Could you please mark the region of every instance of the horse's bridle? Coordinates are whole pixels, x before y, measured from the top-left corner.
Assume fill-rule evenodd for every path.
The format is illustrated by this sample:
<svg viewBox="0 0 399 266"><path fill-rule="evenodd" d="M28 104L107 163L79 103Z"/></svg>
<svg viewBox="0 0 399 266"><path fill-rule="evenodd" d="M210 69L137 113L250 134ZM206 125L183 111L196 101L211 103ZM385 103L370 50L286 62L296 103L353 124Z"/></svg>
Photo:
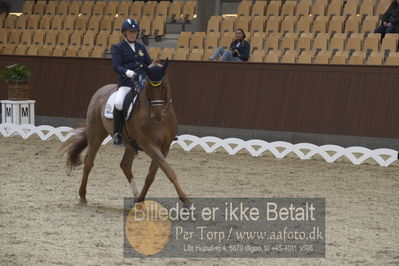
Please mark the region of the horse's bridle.
<svg viewBox="0 0 399 266"><path fill-rule="evenodd" d="M151 107L162 107L162 113L165 114L169 105L172 101L171 97L169 100L160 100L162 99L157 100L153 100L149 101L150 108ZM165 80L166 76L164 76L161 80L156 82L152 81L147 77L147 79L146 79L150 86L156 88L162 85L163 81Z"/></svg>

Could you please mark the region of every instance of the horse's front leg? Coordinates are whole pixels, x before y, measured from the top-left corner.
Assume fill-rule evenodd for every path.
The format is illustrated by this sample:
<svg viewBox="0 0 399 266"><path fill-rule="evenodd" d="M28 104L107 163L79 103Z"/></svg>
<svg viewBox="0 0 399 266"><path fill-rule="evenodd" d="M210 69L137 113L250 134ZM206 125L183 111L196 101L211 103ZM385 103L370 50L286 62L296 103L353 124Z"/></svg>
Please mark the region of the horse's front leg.
<svg viewBox="0 0 399 266"><path fill-rule="evenodd" d="M144 201L148 191L153 182L155 178L155 176L159 167L158 166L154 161L153 159L149 168L149 171L145 180L145 183L139 197L138 197L136 201L139 202L140 202Z"/></svg>
<svg viewBox="0 0 399 266"><path fill-rule="evenodd" d="M186 194L181 187L178 181L176 173L166 160L159 147L153 147L149 146L151 147L145 147L144 150L152 159L155 164L163 171L168 178L173 184L177 192L179 199L184 203L182 204L186 207L191 207L191 202L188 198ZM140 194L140 198L141 200L141 196Z"/></svg>

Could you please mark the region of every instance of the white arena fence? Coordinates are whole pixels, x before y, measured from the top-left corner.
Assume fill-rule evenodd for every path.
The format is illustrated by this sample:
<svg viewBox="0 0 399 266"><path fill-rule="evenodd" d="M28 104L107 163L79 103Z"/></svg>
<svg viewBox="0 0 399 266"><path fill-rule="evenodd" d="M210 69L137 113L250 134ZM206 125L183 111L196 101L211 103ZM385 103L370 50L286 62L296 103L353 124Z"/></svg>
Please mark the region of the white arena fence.
<svg viewBox="0 0 399 266"><path fill-rule="evenodd" d="M398 152L394 150L384 148L372 150L362 147L351 147L345 148L335 145L327 145L319 146L307 143L292 144L284 141L267 142L262 140L243 140L236 138L221 139L216 137L198 137L191 135L180 135L177 141L172 142L172 147L178 145L185 151L190 151L198 146L208 153L214 153L217 149L222 148L230 155L234 155L244 149L253 157L258 157L266 152L270 152L277 158L283 158L292 153L296 154L301 160L310 160L314 155L319 155L326 161L330 163L334 162L343 156L356 165L360 164L371 158L377 162L380 166L387 167L398 159ZM54 127L45 125L37 126L27 124L23 125L19 125L7 123L2 123L0 126L0 134L5 137L20 136L25 140L33 135L37 135L42 140L47 140L51 137L56 136L62 143L76 133L69 127ZM109 136L102 142L103 146L113 139Z"/></svg>

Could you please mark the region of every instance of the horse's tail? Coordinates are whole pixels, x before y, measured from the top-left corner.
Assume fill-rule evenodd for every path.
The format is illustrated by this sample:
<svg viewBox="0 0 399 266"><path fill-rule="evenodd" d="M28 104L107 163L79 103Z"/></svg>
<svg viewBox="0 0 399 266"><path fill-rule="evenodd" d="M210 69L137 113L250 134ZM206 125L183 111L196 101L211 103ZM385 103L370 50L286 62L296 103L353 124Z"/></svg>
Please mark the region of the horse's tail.
<svg viewBox="0 0 399 266"><path fill-rule="evenodd" d="M86 128L82 127L75 130L76 134L72 135L66 142L63 146L63 148L62 146L63 152L67 154L67 159L66 166L69 170L73 169L82 164L81 160L80 155L83 151L88 145L88 142Z"/></svg>

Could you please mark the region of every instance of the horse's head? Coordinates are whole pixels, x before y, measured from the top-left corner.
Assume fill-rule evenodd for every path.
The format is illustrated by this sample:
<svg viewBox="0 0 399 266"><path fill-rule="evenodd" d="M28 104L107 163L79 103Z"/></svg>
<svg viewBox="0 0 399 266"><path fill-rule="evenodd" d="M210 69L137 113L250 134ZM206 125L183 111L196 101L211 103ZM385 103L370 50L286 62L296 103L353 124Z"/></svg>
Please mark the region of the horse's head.
<svg viewBox="0 0 399 266"><path fill-rule="evenodd" d="M146 88L146 92L150 106L150 112L151 118L154 118L158 121L160 121L164 115L165 116L167 112L167 108L171 100L170 93L169 93L167 77L166 72L168 65L168 58L162 66L159 61L153 61L152 64L145 68L147 83L145 87Z"/></svg>

